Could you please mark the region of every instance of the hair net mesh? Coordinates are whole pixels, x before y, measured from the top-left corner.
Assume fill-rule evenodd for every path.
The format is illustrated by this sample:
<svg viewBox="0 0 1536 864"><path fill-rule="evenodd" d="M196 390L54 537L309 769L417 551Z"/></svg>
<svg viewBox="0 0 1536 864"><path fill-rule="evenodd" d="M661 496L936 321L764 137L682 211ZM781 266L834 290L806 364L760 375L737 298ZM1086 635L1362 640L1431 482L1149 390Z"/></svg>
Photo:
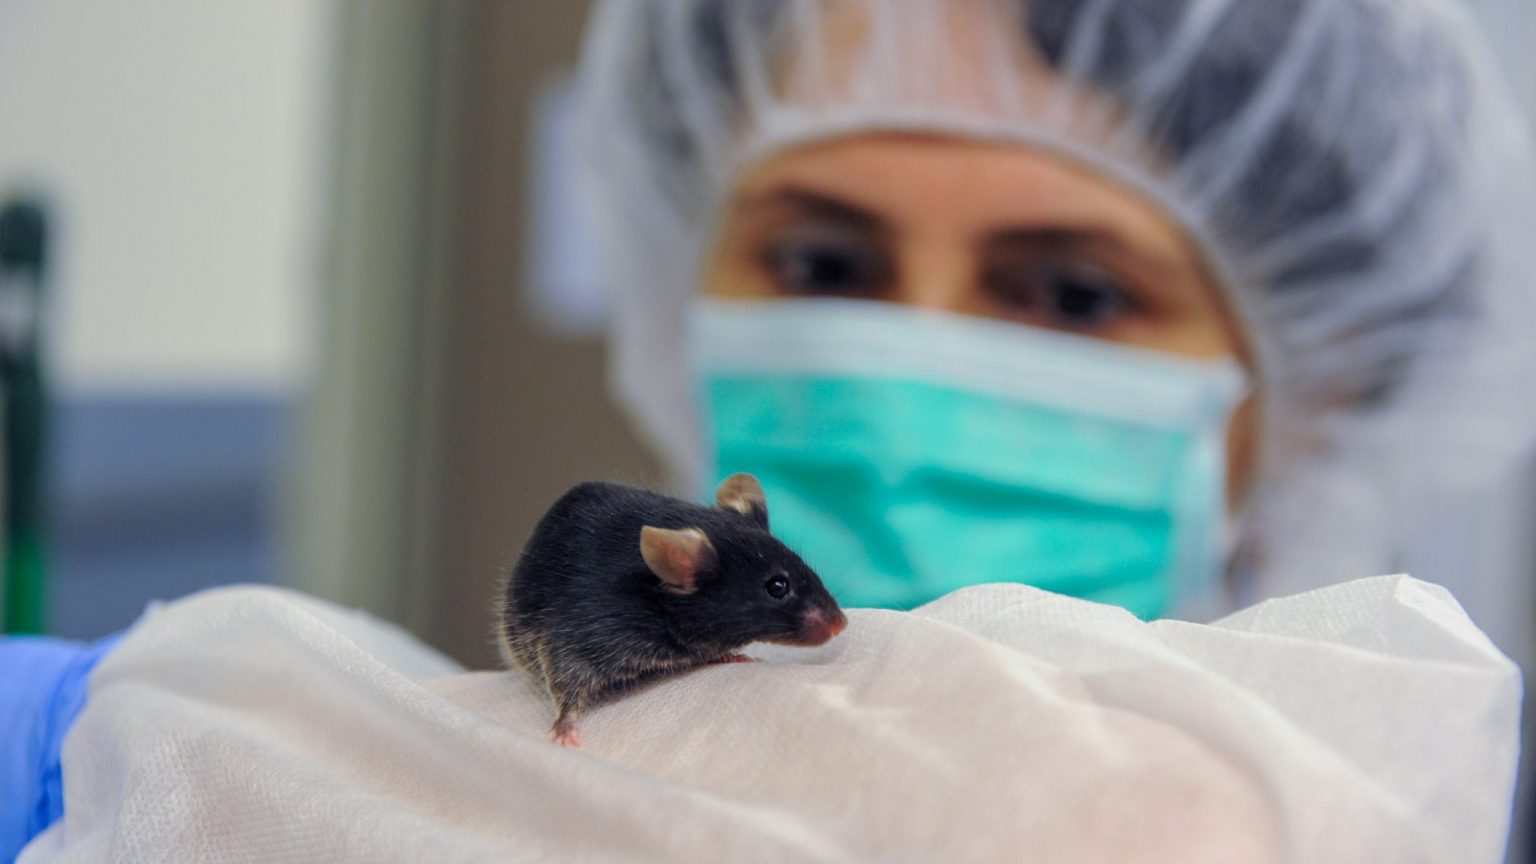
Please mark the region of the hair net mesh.
<svg viewBox="0 0 1536 864"><path fill-rule="evenodd" d="M613 368L617 392L684 482L696 486L702 455L681 327L717 217L742 169L796 144L859 132L909 130L1016 142L1093 168L1158 204L1199 247L1246 333L1261 404L1261 469L1242 518L1244 556L1264 595L1402 567L1410 533L1425 530L1419 503L1483 488L1522 460L1536 432L1536 282L1536 185L1523 126L1463 8L1437 0L688 0L618 0L599 7L589 35L580 81L584 178L616 297Z"/></svg>

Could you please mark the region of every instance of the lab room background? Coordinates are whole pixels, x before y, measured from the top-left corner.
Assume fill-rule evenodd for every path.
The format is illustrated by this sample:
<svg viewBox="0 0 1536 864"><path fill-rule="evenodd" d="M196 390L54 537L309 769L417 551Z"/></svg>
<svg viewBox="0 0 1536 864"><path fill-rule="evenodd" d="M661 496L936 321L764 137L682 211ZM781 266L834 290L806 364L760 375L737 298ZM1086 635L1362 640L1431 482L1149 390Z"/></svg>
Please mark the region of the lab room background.
<svg viewBox="0 0 1536 864"><path fill-rule="evenodd" d="M5 361L5 628L90 639L128 626L149 602L235 581L285 584L393 619L472 668L496 664L490 610L495 585L548 503L576 481L600 477L656 486L664 478L607 394L603 337L610 289L593 269L587 224L570 191L570 79L588 4L481 0L270 0L0 0L0 353ZM1509 77L1536 127L1536 4L1526 0L1464 0L1484 17ZM1459 600L1509 654L1532 669L1536 589L1514 605L1458 588ZM1466 514L1469 531L1522 531L1536 538L1536 494L1529 476L1512 479L1508 500L1489 512ZM1506 567L1536 587L1536 540Z"/></svg>

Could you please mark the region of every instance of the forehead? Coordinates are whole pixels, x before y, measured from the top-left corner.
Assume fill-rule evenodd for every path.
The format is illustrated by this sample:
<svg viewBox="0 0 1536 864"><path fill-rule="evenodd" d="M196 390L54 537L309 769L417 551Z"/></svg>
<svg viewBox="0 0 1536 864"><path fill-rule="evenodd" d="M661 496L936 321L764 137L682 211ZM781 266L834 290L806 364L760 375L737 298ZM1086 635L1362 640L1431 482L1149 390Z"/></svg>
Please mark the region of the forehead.
<svg viewBox="0 0 1536 864"><path fill-rule="evenodd" d="M743 524L748 517L731 514L721 514L732 520L729 529L712 531L720 555L735 564L775 570L793 565L796 557L781 541L756 526Z"/></svg>

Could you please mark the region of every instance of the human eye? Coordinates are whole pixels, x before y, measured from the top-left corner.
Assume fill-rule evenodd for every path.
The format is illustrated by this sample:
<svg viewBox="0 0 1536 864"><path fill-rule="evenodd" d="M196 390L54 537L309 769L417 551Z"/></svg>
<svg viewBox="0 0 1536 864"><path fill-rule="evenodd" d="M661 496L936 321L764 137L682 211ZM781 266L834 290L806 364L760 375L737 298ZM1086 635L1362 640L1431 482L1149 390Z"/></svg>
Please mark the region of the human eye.
<svg viewBox="0 0 1536 864"><path fill-rule="evenodd" d="M781 293L799 296L840 296L867 297L885 292L892 282L893 268L889 252L878 238L856 229L827 225L810 225L782 231L765 243L759 257L765 273Z"/></svg>
<svg viewBox="0 0 1536 864"><path fill-rule="evenodd" d="M1109 328L1137 311L1138 306L1134 292L1124 279L1107 269L1089 262L1069 259L1046 258L1000 262L989 265L983 273L984 286L988 294L1008 312L1044 326L1077 331L1095 331Z"/></svg>

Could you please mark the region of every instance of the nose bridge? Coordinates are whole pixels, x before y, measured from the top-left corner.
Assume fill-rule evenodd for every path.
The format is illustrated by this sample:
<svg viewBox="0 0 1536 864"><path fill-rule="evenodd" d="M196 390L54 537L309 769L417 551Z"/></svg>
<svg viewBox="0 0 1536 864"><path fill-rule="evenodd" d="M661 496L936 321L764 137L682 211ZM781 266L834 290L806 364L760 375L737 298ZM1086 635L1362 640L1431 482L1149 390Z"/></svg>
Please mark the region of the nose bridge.
<svg viewBox="0 0 1536 864"><path fill-rule="evenodd" d="M967 312L973 292L974 265L969 245L956 232L924 231L920 229L906 232L899 240L898 271L893 299L902 304L921 308L960 313Z"/></svg>
<svg viewBox="0 0 1536 864"><path fill-rule="evenodd" d="M813 600L806 614L826 621L830 623L835 621L842 617L842 609L830 592L824 592Z"/></svg>

